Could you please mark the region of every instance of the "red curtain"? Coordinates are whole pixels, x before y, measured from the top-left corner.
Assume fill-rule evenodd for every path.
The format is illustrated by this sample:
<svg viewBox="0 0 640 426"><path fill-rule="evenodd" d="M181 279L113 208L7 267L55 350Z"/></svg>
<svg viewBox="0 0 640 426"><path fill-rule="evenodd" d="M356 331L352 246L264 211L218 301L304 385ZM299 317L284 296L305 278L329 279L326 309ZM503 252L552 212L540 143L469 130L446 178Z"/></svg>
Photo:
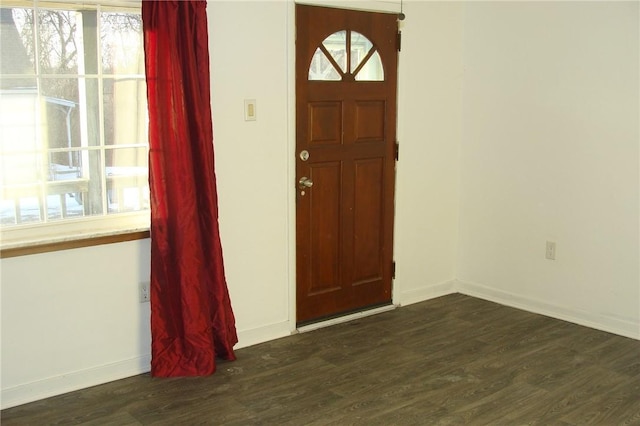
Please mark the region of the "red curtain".
<svg viewBox="0 0 640 426"><path fill-rule="evenodd" d="M214 166L206 5L205 1L186 0L174 1L142 1L142 13L149 114L149 177L151 197L151 317L152 351L151 374L158 377L199 376L212 374L215 370L215 357L234 360L233 346L237 341L234 318L226 284L218 223L217 193Z"/></svg>

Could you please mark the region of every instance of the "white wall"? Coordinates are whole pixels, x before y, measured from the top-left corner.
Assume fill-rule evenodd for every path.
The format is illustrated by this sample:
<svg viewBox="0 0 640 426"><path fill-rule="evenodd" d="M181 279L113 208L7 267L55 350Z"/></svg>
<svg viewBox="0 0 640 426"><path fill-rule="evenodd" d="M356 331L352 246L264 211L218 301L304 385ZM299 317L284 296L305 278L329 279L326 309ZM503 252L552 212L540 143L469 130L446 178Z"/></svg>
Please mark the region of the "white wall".
<svg viewBox="0 0 640 426"><path fill-rule="evenodd" d="M213 112L220 223L227 279L241 346L288 334L296 326L289 323L289 294L291 283L290 252L295 247L290 245L291 228L289 222L293 177L289 177L289 162L293 157L289 141L289 5L286 1L248 2L215 1L208 4L209 21ZM256 99L257 121L244 121L244 99Z"/></svg>
<svg viewBox="0 0 640 426"><path fill-rule="evenodd" d="M134 375L147 370L150 360L149 305L139 303L138 282L149 280L150 245L148 240L143 240L4 259L0 263L1 269L2 407L11 406L75 389Z"/></svg>
<svg viewBox="0 0 640 426"><path fill-rule="evenodd" d="M464 26L465 69L463 138L461 164L461 193L458 274L461 291L640 339L639 218L639 11L637 2L499 2L467 4ZM545 241L557 242L557 261L545 260Z"/></svg>
<svg viewBox="0 0 640 426"><path fill-rule="evenodd" d="M394 297L398 304L408 304L455 291L452 280L455 276L459 201L459 153L462 131L462 40L463 2L404 2L406 18L401 24L402 48L399 59L398 101L399 105L398 119L399 161L397 165L395 256L397 263Z"/></svg>

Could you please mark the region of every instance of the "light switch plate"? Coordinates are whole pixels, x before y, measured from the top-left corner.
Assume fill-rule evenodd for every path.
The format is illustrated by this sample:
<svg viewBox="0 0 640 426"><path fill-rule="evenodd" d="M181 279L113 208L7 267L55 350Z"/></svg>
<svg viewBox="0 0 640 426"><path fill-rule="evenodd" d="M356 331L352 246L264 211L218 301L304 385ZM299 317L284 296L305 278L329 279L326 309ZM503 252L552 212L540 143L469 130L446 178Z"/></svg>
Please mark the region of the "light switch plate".
<svg viewBox="0 0 640 426"><path fill-rule="evenodd" d="M254 99L245 99L244 104L244 117L245 121L255 121L257 117L257 109L256 100Z"/></svg>
<svg viewBox="0 0 640 426"><path fill-rule="evenodd" d="M552 241L547 241L546 243L546 247L545 258L549 260L555 260L556 258L556 243Z"/></svg>

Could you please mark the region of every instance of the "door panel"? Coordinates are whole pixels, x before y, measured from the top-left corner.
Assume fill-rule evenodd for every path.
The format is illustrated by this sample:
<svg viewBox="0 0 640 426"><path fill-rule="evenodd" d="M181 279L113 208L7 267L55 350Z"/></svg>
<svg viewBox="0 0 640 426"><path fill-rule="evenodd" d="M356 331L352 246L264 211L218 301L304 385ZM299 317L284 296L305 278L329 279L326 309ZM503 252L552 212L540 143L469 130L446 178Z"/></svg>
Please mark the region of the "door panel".
<svg viewBox="0 0 640 426"><path fill-rule="evenodd" d="M341 142L342 128L342 103L338 101L326 102L309 102L309 144L314 145L339 145Z"/></svg>
<svg viewBox="0 0 640 426"><path fill-rule="evenodd" d="M312 296L340 289L340 240L341 202L340 197L341 177L340 162L335 162L313 164L310 175L316 187L314 191L309 191L310 219L311 224L310 229L310 276L308 294Z"/></svg>
<svg viewBox="0 0 640 426"><path fill-rule="evenodd" d="M358 101L355 106L355 119L354 128L356 132L354 138L355 142L370 141L384 141L385 129L385 104L384 100L373 100L371 101Z"/></svg>
<svg viewBox="0 0 640 426"><path fill-rule="evenodd" d="M384 176L382 158L375 159L359 160L355 162L355 181L354 218L353 247L354 259L353 263L354 273L352 280L354 285L382 279L383 268L381 254L379 248L383 240L381 233L382 225L383 195L381 190Z"/></svg>
<svg viewBox="0 0 640 426"><path fill-rule="evenodd" d="M297 322L302 323L391 302L391 274L394 208L397 51L397 23L395 15L296 5L296 183L298 187L296 224L297 260ZM304 176L314 183L309 187L301 186L298 182ZM309 158L299 156L304 150Z"/></svg>

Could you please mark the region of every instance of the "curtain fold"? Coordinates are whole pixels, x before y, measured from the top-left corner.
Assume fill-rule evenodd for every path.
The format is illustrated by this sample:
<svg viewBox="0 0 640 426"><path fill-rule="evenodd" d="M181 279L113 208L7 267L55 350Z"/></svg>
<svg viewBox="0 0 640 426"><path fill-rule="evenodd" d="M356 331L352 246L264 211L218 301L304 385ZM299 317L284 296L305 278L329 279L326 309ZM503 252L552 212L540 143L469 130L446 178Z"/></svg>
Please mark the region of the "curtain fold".
<svg viewBox="0 0 640 426"><path fill-rule="evenodd" d="M189 0L171 1L146 1L142 2L146 73L149 111L149 176L151 199L151 320L152 350L151 373L155 377L199 376L212 374L216 369L215 358L236 359L232 348L237 341L234 317L226 283L218 223L217 191L214 167L213 130L211 115L209 62L206 1Z"/></svg>

